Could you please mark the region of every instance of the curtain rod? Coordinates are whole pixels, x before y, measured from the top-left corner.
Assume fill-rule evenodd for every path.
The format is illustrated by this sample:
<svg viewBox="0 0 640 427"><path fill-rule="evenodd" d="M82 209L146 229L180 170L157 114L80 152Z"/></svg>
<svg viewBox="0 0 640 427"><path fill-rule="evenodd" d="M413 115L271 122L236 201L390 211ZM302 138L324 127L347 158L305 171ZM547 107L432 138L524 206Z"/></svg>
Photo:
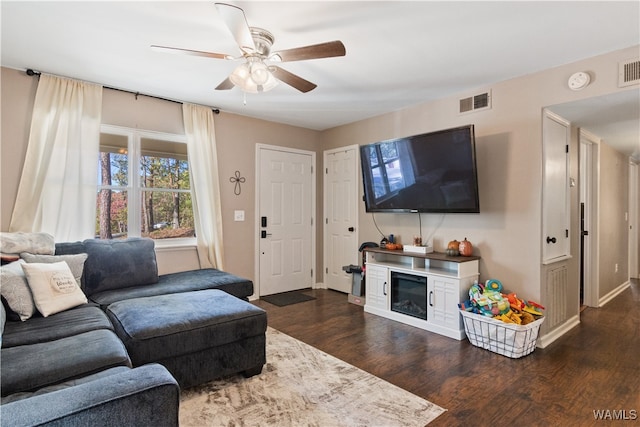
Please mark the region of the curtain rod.
<svg viewBox="0 0 640 427"><path fill-rule="evenodd" d="M102 88L113 90L129 93L134 95L137 101L138 96L143 96L148 97L180 104L183 104L183 102L151 95L145 94L138 92L133 92L128 90L116 88L105 86ZM31 69L27 69L25 73L29 76L40 76L41 72ZM220 110L216 108L212 108L213 114L219 114Z"/></svg>

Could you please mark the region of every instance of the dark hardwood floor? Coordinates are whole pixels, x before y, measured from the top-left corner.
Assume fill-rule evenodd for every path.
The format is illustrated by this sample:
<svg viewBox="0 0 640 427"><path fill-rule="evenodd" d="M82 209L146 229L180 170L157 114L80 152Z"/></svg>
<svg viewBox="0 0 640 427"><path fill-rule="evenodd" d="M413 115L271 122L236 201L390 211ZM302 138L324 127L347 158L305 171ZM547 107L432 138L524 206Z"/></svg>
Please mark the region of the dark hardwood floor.
<svg viewBox="0 0 640 427"><path fill-rule="evenodd" d="M328 290L308 290L317 300L279 307L260 300L253 302L267 311L270 326L443 407L449 410L430 424L436 426L577 426L640 425L640 285L635 279L630 288L602 308L588 308L581 313L581 323L555 342L520 359L512 359L472 346L467 340L459 341L363 312L362 307L348 303L345 294ZM595 420L595 410L610 411L602 413L610 420ZM627 420L614 421L613 417L623 417Z"/></svg>

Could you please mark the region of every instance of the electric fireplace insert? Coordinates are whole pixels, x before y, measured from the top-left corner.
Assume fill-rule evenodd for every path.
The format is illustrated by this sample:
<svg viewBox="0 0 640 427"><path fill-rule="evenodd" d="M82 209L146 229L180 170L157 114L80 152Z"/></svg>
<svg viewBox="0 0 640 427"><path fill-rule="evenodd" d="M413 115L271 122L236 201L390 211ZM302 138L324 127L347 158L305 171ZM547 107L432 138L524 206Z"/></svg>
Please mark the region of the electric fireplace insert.
<svg viewBox="0 0 640 427"><path fill-rule="evenodd" d="M422 319L427 320L427 277L392 271L391 274L391 310L396 312Z"/></svg>

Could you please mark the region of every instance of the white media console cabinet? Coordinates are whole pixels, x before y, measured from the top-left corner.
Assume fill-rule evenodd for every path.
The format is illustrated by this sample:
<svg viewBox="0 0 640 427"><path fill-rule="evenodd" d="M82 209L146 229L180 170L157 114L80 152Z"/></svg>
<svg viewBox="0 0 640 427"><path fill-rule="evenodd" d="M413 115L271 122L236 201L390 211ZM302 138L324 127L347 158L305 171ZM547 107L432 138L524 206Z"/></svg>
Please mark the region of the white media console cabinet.
<svg viewBox="0 0 640 427"><path fill-rule="evenodd" d="M422 254L376 248L367 248L365 253L366 273L366 299L364 311L456 339L461 340L465 338L464 328L457 304L467 299L470 286L479 278L479 257L448 256L437 252Z"/></svg>

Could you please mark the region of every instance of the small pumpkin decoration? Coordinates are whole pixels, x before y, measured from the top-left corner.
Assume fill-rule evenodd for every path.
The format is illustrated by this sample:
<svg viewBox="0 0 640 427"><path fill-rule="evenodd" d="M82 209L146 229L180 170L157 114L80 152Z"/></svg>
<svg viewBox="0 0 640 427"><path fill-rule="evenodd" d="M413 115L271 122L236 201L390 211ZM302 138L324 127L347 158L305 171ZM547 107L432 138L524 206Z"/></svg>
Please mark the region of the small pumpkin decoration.
<svg viewBox="0 0 640 427"><path fill-rule="evenodd" d="M457 256L460 254L458 250L457 249L448 248L445 252L447 256Z"/></svg>
<svg viewBox="0 0 640 427"><path fill-rule="evenodd" d="M459 245L459 251L462 256L472 256L473 251L473 247L471 243L471 242L468 241L466 237L465 237L464 241L460 242Z"/></svg>
<svg viewBox="0 0 640 427"><path fill-rule="evenodd" d="M461 243L456 240L453 240L449 242L447 246L447 249L452 249L456 251L460 250L459 249L459 244Z"/></svg>

